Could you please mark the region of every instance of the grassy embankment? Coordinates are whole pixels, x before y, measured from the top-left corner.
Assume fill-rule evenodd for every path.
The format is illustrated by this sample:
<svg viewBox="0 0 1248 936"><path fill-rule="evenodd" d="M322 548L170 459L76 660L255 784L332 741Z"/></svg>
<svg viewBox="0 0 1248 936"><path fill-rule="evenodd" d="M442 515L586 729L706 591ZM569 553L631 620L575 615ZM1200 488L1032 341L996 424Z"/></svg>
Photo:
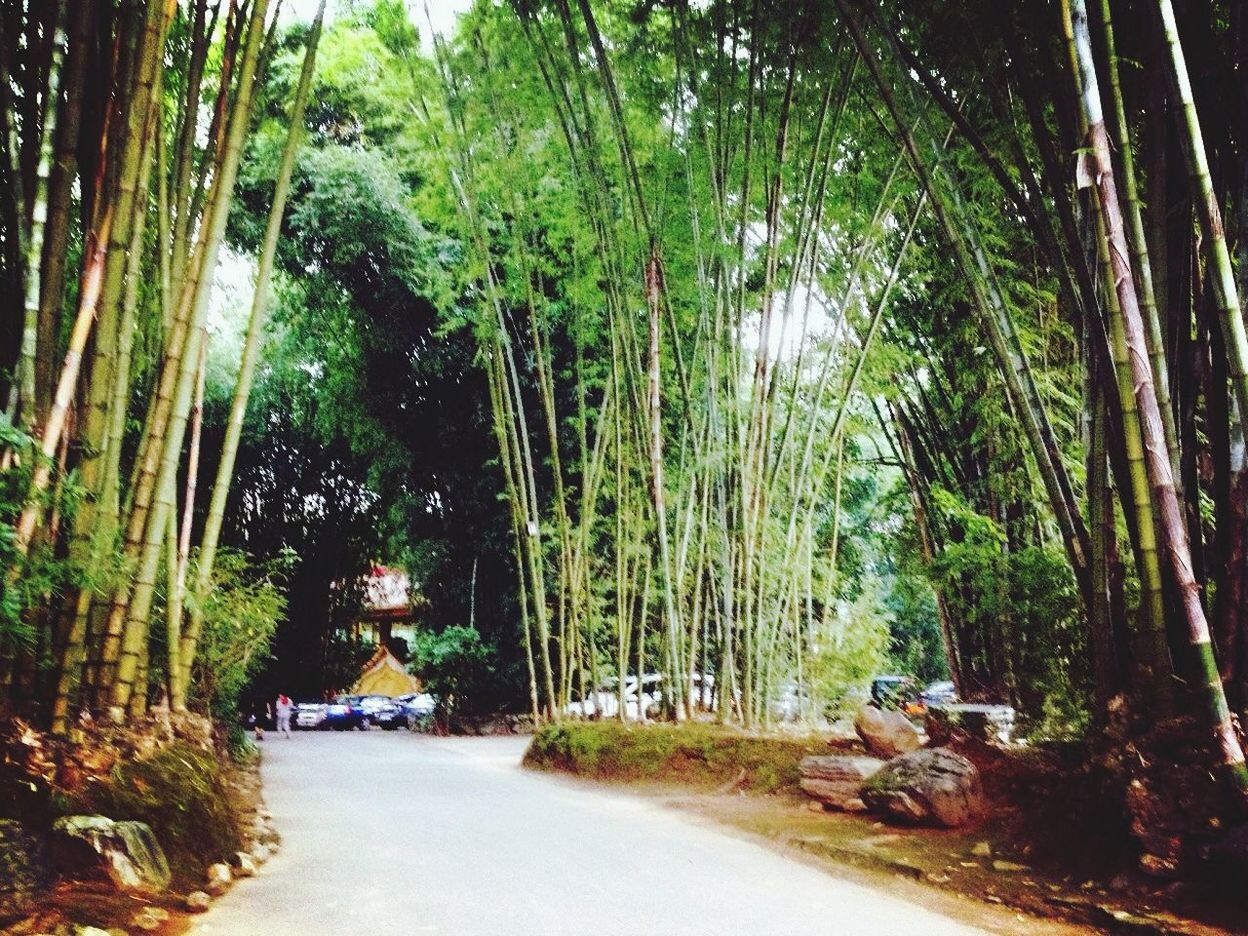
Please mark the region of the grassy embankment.
<svg viewBox="0 0 1248 936"><path fill-rule="evenodd" d="M805 755L827 751L827 740L816 737L757 736L706 724L627 724L604 722L573 722L545 726L535 734L523 761L527 767L561 771L594 779L629 782L673 783L710 790L727 784L752 793L797 793L799 779L798 764Z"/></svg>
<svg viewBox="0 0 1248 936"><path fill-rule="evenodd" d="M180 742L140 760L120 761L106 777L88 787L69 804L71 812L98 813L117 820L132 819L148 823L166 852L177 889L199 888L208 864L227 860L243 846L237 807L233 801L228 774L232 767L226 759Z"/></svg>

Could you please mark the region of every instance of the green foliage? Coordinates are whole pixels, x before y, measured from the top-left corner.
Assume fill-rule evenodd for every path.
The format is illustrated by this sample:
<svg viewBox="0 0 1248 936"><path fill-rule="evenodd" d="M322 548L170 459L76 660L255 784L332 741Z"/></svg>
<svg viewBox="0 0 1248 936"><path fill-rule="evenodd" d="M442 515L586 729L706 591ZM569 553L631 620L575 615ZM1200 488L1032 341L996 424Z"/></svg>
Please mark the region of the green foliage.
<svg viewBox="0 0 1248 936"><path fill-rule="evenodd" d="M18 556L15 523L28 502L33 466L42 456L31 438L0 412L0 452L12 451L15 456L12 465L0 473L0 570L0 655L18 650L30 651L36 643L36 624L28 609L38 607L48 595L55 595L83 581L90 571L56 548L37 532L25 557ZM65 523L71 523L85 495L76 471L61 477L59 484L43 496L45 508L59 514ZM20 566L21 574L16 581L10 581L9 571Z"/></svg>
<svg viewBox="0 0 1248 936"><path fill-rule="evenodd" d="M1065 712L1069 724L1075 728L1086 721L1087 701L1086 668L1081 660L1085 639L1081 603L1069 566L1058 548L1046 545L1012 545L1002 527L991 518L978 513L950 491L936 487L932 496L949 536L930 567L935 586L943 590L952 609L970 632L979 636L970 646L976 648L983 666L1005 674L1005 688L1012 696L1007 700L1031 714Z"/></svg>
<svg viewBox="0 0 1248 936"><path fill-rule="evenodd" d="M204 623L193 675L193 699L201 706L223 721L235 721L240 696L253 676L266 661L273 634L287 611L282 582L292 559L288 554L263 563L256 563L243 553L232 549L221 549L214 564L211 590L206 597L192 596L190 600L204 601Z"/></svg>
<svg viewBox="0 0 1248 936"><path fill-rule="evenodd" d="M484 642L481 635L475 628L453 625L440 632L422 631L416 634L409 648L410 658L409 667L424 683L426 690L436 696L443 711L472 711L475 697L479 695L495 671L496 650Z"/></svg>
<svg viewBox="0 0 1248 936"><path fill-rule="evenodd" d="M866 579L855 600L840 603L821 629L811 650L808 664L808 681L815 697L830 711L839 712L853 706L852 693L869 683L870 679L889 668L890 627L894 618L885 604L885 586L880 579Z"/></svg>
<svg viewBox="0 0 1248 936"><path fill-rule="evenodd" d="M18 559L14 522L25 504L29 481L29 473L17 466L0 473L0 568L7 570L13 568ZM26 642L29 638L24 629L22 618L24 589L10 586L6 570L4 581L0 583L0 645ZM29 452L31 443L29 437L12 424L5 413L0 412L0 452L10 448L17 452Z"/></svg>

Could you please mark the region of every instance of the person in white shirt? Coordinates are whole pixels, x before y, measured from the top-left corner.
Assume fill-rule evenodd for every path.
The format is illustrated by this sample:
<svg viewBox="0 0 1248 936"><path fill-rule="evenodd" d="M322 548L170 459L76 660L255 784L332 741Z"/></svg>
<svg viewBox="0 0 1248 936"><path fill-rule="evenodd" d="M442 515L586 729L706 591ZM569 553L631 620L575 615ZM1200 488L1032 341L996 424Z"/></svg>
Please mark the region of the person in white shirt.
<svg viewBox="0 0 1248 936"><path fill-rule="evenodd" d="M287 738L291 737L291 719L294 708L294 702L283 693L278 696L275 709L276 713L276 722L277 732Z"/></svg>

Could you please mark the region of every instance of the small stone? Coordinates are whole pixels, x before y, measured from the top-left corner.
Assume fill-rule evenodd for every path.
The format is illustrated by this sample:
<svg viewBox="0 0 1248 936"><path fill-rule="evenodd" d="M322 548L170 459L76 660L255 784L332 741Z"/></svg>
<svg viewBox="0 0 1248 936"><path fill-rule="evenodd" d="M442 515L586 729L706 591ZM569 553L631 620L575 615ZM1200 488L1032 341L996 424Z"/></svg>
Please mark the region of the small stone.
<svg viewBox="0 0 1248 936"><path fill-rule="evenodd" d="M214 896L219 896L228 888L233 879L232 873L229 866L223 863L217 863L208 867L206 891Z"/></svg>
<svg viewBox="0 0 1248 936"><path fill-rule="evenodd" d="M951 878L948 874L927 873L926 877L929 882L940 884L944 884L950 882Z"/></svg>
<svg viewBox="0 0 1248 936"><path fill-rule="evenodd" d="M990 903L999 904L1003 904L1004 902L1002 898L996 895L987 895L985 899Z"/></svg>
<svg viewBox="0 0 1248 936"><path fill-rule="evenodd" d="M211 902L210 895L204 891L197 890L188 894L185 900L186 909L190 912L195 913L201 913L208 910Z"/></svg>
<svg viewBox="0 0 1248 936"><path fill-rule="evenodd" d="M76 925L73 929L74 936L111 936L110 932L106 930L92 926L80 925Z"/></svg>
<svg viewBox="0 0 1248 936"><path fill-rule="evenodd" d="M1025 865L999 859L995 859L992 863L993 869L1000 872L1021 872L1030 869Z"/></svg>
<svg viewBox="0 0 1248 936"><path fill-rule="evenodd" d="M990 844L986 841L982 841L975 844L975 845L971 850L971 855L978 857L990 857L992 853Z"/></svg>
<svg viewBox="0 0 1248 936"><path fill-rule="evenodd" d="M273 850L269 845L263 844L257 844L251 849L250 856L256 864L262 864L269 860L272 856Z"/></svg>
<svg viewBox="0 0 1248 936"><path fill-rule="evenodd" d="M160 929L164 922L168 921L169 915L163 908L148 906L140 910L131 918L130 925L144 931L154 931Z"/></svg>
<svg viewBox="0 0 1248 936"><path fill-rule="evenodd" d="M1126 891L1132 888L1132 881L1130 875L1123 873L1119 873L1112 878L1108 885L1108 889L1117 892Z"/></svg>
<svg viewBox="0 0 1248 936"><path fill-rule="evenodd" d="M240 878L249 877L253 877L257 872L257 863L249 853L239 851L236 855L236 862L235 875Z"/></svg>
<svg viewBox="0 0 1248 936"><path fill-rule="evenodd" d="M851 797L845 801L841 808L844 812L859 813L866 812L868 808L860 797Z"/></svg>

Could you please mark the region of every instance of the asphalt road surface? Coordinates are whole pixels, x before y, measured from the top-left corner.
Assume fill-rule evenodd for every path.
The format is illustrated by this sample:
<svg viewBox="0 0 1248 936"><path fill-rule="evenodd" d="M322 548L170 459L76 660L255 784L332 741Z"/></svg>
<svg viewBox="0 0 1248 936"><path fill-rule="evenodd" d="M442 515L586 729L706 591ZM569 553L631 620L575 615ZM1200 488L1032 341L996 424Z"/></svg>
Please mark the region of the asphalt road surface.
<svg viewBox="0 0 1248 936"><path fill-rule="evenodd" d="M242 881L195 923L192 932L214 936L372 936L379 934L463 936L794 936L969 936L987 932L895 895L839 878L652 801L519 769L523 738L444 739L375 731L367 733L302 733L289 740L270 735L263 743L264 796L283 838L282 850L255 878ZM992 927L998 932L1031 932L1020 924Z"/></svg>

